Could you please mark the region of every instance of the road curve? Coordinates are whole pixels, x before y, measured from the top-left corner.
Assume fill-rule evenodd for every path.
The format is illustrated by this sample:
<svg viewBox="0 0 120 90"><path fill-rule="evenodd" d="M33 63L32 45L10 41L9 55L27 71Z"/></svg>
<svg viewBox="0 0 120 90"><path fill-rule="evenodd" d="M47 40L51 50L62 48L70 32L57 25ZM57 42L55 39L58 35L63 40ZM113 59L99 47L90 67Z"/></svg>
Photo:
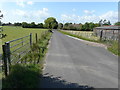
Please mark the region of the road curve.
<svg viewBox="0 0 120 90"><path fill-rule="evenodd" d="M80 41L69 37L57 31L54 31L49 48L45 62L46 62L45 69L43 70L43 74L42 79L40 84L40 88L87 88L91 87L96 88L118 88L118 57L114 55L105 49L106 48L92 46L88 44L84 43Z"/></svg>

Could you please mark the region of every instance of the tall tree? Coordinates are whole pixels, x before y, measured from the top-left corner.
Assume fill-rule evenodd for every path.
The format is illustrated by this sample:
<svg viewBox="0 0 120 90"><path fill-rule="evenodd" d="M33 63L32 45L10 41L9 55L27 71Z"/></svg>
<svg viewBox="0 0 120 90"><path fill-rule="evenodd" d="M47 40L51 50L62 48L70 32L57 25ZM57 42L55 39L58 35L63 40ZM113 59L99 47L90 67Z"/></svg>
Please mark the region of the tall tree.
<svg viewBox="0 0 120 90"><path fill-rule="evenodd" d="M44 22L46 27L50 29L57 29L58 25L58 23L54 17L51 17L47 18Z"/></svg>
<svg viewBox="0 0 120 90"><path fill-rule="evenodd" d="M91 22L90 24L89 22L89 28L92 32L93 30L93 29L95 26L95 24Z"/></svg>
<svg viewBox="0 0 120 90"><path fill-rule="evenodd" d="M59 23L58 26L59 29L62 29L63 28L63 24L61 23Z"/></svg>

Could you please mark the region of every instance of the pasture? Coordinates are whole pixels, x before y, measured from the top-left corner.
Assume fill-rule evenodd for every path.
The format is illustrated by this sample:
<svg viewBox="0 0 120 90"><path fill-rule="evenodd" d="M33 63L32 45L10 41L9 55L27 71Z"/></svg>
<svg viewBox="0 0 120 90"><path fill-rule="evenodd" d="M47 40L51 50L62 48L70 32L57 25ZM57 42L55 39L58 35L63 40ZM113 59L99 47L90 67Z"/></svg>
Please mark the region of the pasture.
<svg viewBox="0 0 120 90"><path fill-rule="evenodd" d="M36 34L40 35L42 31L47 30L49 29L45 29L33 28L24 28L17 26L4 26L3 28L3 32L1 33L8 35L6 37L2 39L2 44L3 44L8 41L12 40L23 37L30 34L31 32L33 35L33 37L35 37L35 33L38 33ZM34 39L33 40L34 42Z"/></svg>
<svg viewBox="0 0 120 90"><path fill-rule="evenodd" d="M32 28L24 28L17 26L3 26L3 32L2 33L7 35L7 36L1 39L0 40L0 53L2 53L2 44L6 43L5 42L20 38L25 36L30 35L31 32L32 34L32 39L34 43L35 41L35 33L39 34L38 35L38 37L40 37L42 32L46 30L49 30L47 29ZM15 43L17 43L16 41Z"/></svg>

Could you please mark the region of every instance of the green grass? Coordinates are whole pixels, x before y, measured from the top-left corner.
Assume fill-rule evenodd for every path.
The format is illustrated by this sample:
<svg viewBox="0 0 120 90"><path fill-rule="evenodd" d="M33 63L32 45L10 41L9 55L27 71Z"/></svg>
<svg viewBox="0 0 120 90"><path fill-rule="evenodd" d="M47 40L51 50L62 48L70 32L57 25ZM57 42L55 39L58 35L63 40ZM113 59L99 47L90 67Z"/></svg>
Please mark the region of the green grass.
<svg viewBox="0 0 120 90"><path fill-rule="evenodd" d="M113 45L108 46L108 50L115 54L116 55L120 56L120 50L119 52L118 41L117 43L116 41L111 44Z"/></svg>
<svg viewBox="0 0 120 90"><path fill-rule="evenodd" d="M58 31L64 34L68 35L79 38L85 40L93 42L101 43L106 45L108 50L114 54L120 56L120 52L118 48L118 42L116 41L100 41L99 39L95 40L93 39L87 38L73 34L70 33L65 31Z"/></svg>
<svg viewBox="0 0 120 90"><path fill-rule="evenodd" d="M3 43L8 41L12 40L23 37L30 34L31 32L33 35L33 39L35 37L35 33L39 34L37 35L40 36L42 31L47 30L49 29L45 29L33 28L24 28L17 26L3 26L3 32L1 33L6 34L8 35L4 38L2 40ZM35 39L32 40L35 41Z"/></svg>
<svg viewBox="0 0 120 90"><path fill-rule="evenodd" d="M0 55L2 52L2 40L0 38Z"/></svg>
<svg viewBox="0 0 120 90"><path fill-rule="evenodd" d="M15 64L17 65L13 65L11 69L11 71L9 75L9 77L8 75L5 79L4 77L2 84L3 82L3 88L33 88L37 87L37 86L39 82L39 77L42 71L41 70L38 64L34 65L34 64L25 65L21 64Z"/></svg>

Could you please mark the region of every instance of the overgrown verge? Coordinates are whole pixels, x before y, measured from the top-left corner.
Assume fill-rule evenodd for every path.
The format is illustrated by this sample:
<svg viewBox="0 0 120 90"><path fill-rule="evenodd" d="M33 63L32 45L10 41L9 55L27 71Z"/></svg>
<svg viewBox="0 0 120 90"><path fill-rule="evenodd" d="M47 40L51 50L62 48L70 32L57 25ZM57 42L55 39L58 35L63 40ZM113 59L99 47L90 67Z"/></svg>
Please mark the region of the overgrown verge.
<svg viewBox="0 0 120 90"><path fill-rule="evenodd" d="M106 45L108 50L114 54L120 56L120 52L118 48L118 42L116 41L111 41L113 40L109 41L103 41L105 40L102 41L98 40L94 40L80 36L73 34L63 31L59 31L61 30L58 31L64 34L68 35L81 39L93 42L105 44Z"/></svg>
<svg viewBox="0 0 120 90"><path fill-rule="evenodd" d="M62 31L58 31L64 34L72 36L78 38L89 41L95 42L99 42L99 40L95 40L87 38L73 34L66 32Z"/></svg>
<svg viewBox="0 0 120 90"><path fill-rule="evenodd" d="M38 86L40 75L42 74L43 62L45 55L47 51L47 47L49 40L51 36L51 33L46 33L48 34L44 34L41 39L38 40L37 43L34 43L31 48L31 50L27 55L23 57L21 61L23 62L19 64L12 65L11 68L10 72L8 76L2 79L3 83L2 81L2 86L3 90L5 88L37 88Z"/></svg>

